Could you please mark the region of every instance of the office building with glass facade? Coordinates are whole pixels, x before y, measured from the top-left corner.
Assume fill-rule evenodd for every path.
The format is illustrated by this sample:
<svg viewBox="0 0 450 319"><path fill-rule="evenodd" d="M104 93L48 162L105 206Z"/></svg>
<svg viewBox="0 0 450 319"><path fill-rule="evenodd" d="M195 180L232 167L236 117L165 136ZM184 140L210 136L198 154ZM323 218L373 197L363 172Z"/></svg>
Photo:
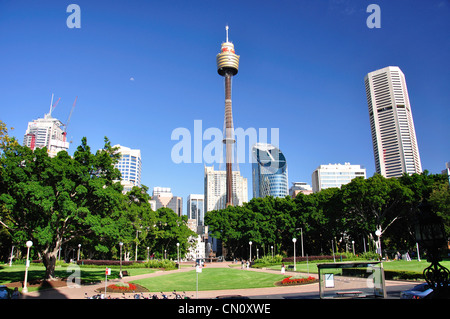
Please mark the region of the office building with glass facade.
<svg viewBox="0 0 450 319"><path fill-rule="evenodd" d="M142 166L140 150L138 149L132 149L119 145L114 145L114 148L118 147L118 151L121 155L119 162L115 166L121 173L121 183L124 188L123 192L127 192L131 190L133 186L141 187L141 178Z"/></svg>
<svg viewBox="0 0 450 319"><path fill-rule="evenodd" d="M330 188L339 188L343 185L351 182L351 180L357 177L361 177L366 178L366 169L359 165L352 165L348 163L343 164L335 164L321 165L313 172L312 177L312 188L314 193L318 192L323 189Z"/></svg>
<svg viewBox="0 0 450 319"><path fill-rule="evenodd" d="M252 148L253 163L252 164L253 192L253 198L266 196L283 197L289 195L287 162L283 153L276 147L270 144L262 143L257 143Z"/></svg>

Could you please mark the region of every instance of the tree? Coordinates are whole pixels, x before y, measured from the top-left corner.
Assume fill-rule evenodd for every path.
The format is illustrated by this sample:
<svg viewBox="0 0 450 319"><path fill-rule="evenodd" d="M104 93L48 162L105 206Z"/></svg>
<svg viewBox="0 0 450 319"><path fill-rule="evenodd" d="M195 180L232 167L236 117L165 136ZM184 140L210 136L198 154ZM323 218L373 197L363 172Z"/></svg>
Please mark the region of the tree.
<svg viewBox="0 0 450 319"><path fill-rule="evenodd" d="M198 235L187 227L187 215L179 216L171 209L167 208L161 208L156 211L156 216L157 220L155 226L155 246L162 250L166 250L169 256L173 258L177 257L177 248L176 244L180 243L180 255L184 254L190 246L188 239L192 236L196 236Z"/></svg>
<svg viewBox="0 0 450 319"><path fill-rule="evenodd" d="M0 199L1 210L0 223L9 231L15 242L23 243L28 240L32 240L33 246L42 258L46 269L45 279L53 279L57 254L62 244L69 242L75 238L88 237L96 238L95 250L107 251L107 239L117 237L117 220L121 213L118 209L122 195L122 186L114 181L120 179L120 172L113 166L118 156L106 137L104 148L92 154L85 137L72 158L64 151L59 152L53 159L48 156L46 148L32 150L25 146L13 145L4 149L0 161L1 168L0 185L1 192Z"/></svg>
<svg viewBox="0 0 450 319"><path fill-rule="evenodd" d="M367 179L359 178L352 179L352 182L341 187L343 201L345 213L344 217L347 221L347 225L351 225L354 232L360 232L369 235L372 239L375 231L380 238L392 224L404 216L405 210L405 205L411 202L413 193L410 189L402 185L398 179L394 178L386 178L376 173L373 177Z"/></svg>

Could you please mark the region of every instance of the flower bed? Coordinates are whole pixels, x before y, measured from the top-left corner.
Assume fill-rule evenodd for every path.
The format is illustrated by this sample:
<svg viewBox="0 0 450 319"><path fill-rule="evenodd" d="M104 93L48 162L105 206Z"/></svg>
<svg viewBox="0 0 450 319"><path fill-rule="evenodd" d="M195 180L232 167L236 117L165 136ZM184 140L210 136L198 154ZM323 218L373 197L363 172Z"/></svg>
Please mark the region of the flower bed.
<svg viewBox="0 0 450 319"><path fill-rule="evenodd" d="M290 276L285 278L279 283L282 285L299 285L313 283L318 281L317 279L311 276L307 277L298 277Z"/></svg>
<svg viewBox="0 0 450 319"><path fill-rule="evenodd" d="M117 283L111 284L107 286L107 290L105 290L109 293L127 293L132 292L130 293L141 292L145 292L149 291L145 288L139 285L125 282L119 282ZM104 288L98 288L97 291L100 292L104 292Z"/></svg>

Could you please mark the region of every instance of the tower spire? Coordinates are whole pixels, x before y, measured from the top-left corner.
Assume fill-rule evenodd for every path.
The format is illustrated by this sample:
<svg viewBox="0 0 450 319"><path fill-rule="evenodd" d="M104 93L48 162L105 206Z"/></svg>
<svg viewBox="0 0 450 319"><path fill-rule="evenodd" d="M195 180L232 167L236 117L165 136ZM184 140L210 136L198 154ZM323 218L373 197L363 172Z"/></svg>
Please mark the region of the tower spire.
<svg viewBox="0 0 450 319"><path fill-rule="evenodd" d="M225 28L226 30L226 42L230 42L228 40L228 33L229 27L227 24Z"/></svg>

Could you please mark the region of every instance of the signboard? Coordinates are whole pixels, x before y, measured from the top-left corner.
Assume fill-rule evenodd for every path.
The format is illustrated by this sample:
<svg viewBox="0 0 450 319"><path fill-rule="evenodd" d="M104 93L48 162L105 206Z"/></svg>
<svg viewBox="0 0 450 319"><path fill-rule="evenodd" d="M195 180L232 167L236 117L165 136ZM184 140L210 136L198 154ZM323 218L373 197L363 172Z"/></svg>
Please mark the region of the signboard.
<svg viewBox="0 0 450 319"><path fill-rule="evenodd" d="M334 288L334 274L325 274L325 287L328 288Z"/></svg>
<svg viewBox="0 0 450 319"><path fill-rule="evenodd" d="M111 269L110 268L106 268L105 274L107 275L111 275Z"/></svg>

